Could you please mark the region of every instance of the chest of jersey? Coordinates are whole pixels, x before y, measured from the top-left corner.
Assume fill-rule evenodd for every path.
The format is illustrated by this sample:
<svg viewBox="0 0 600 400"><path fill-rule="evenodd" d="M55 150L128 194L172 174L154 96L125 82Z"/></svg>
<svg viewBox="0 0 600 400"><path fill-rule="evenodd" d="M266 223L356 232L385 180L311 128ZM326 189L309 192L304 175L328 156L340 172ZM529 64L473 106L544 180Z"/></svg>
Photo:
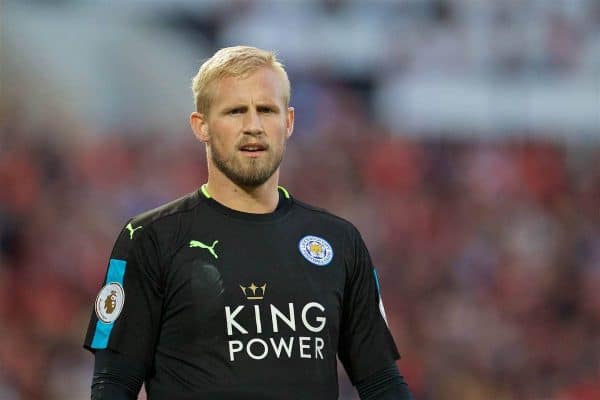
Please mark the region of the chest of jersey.
<svg viewBox="0 0 600 400"><path fill-rule="evenodd" d="M294 226L279 224L241 224L233 223L193 228L183 240L173 256L165 278L165 303L162 334L164 343L173 343L206 358L208 352L221 363L249 366L260 360L321 361L329 366L334 365L346 273L342 242L334 233L307 223Z"/></svg>

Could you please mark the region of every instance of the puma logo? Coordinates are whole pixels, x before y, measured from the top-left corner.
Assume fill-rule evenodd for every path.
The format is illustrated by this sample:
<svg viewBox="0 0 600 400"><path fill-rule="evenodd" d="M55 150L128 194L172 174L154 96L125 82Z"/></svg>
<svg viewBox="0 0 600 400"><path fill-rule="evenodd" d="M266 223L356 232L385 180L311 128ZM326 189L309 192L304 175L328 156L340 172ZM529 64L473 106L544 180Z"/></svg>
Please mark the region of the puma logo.
<svg viewBox="0 0 600 400"><path fill-rule="evenodd" d="M218 259L218 256L214 250L214 248L219 241L217 240L216 239L210 247L202 242L194 240L192 240L188 243L190 248L197 247L202 248L207 250L213 255L215 259Z"/></svg>
<svg viewBox="0 0 600 400"><path fill-rule="evenodd" d="M136 227L135 230L130 222L126 227L126 228L129 232L131 241L133 238L134 232L139 229L142 229L142 226Z"/></svg>

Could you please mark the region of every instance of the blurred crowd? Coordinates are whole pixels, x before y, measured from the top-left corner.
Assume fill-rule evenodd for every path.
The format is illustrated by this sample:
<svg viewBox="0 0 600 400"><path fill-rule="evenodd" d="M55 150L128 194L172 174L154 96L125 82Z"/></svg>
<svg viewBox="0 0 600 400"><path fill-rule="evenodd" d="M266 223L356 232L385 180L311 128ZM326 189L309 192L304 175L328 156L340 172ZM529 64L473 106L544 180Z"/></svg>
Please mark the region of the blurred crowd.
<svg viewBox="0 0 600 400"><path fill-rule="evenodd" d="M6 0L0 15L3 20L0 74L6 74L7 85L27 85L30 97L24 106L33 114L53 115L45 96L56 94L51 106L64 108L107 130L122 122L170 131L187 117L182 111L188 104L187 89L200 61L209 57L218 48L242 43L275 50L289 72L298 95L319 96L318 78L338 80L370 93L374 118L390 130L448 129L451 134L466 135L461 130L488 130L497 135L506 129L528 129L537 133L582 135L582 130L597 130L597 83L600 66L600 2L596 0L280 0L128 0L82 1ZM119 9L119 18L115 18L114 9Z"/></svg>
<svg viewBox="0 0 600 400"><path fill-rule="evenodd" d="M411 138L406 134L385 132L361 113L360 98L343 91L331 92L339 111L317 121L310 134L299 129L289 143L280 182L297 198L326 208L354 222L363 234L380 274L389 323L403 357L399 364L418 400L524 399L583 400L600 399L600 145L568 146L558 141L519 139L493 142ZM0 399L76 399L88 397L92 358L81 346L96 293L100 286L113 242L128 217L199 188L206 178L204 149L189 132L163 134L130 130L102 136L86 135L55 119L33 128L17 110L4 107L0 123ZM342 373L341 399L356 398Z"/></svg>

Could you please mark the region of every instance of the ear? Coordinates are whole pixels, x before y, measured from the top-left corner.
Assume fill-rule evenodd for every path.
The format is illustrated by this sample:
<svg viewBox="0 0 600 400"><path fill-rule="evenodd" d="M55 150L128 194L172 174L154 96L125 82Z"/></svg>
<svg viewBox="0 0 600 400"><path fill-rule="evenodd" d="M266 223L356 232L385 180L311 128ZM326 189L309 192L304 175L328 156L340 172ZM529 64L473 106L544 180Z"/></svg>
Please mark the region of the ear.
<svg viewBox="0 0 600 400"><path fill-rule="evenodd" d="M209 141L208 124L207 120L206 115L198 112L193 112L190 116L190 125L193 131L196 138L202 142L206 143Z"/></svg>
<svg viewBox="0 0 600 400"><path fill-rule="evenodd" d="M294 124L295 111L293 107L288 107L287 112L286 120L287 130L286 138L289 139L293 132Z"/></svg>

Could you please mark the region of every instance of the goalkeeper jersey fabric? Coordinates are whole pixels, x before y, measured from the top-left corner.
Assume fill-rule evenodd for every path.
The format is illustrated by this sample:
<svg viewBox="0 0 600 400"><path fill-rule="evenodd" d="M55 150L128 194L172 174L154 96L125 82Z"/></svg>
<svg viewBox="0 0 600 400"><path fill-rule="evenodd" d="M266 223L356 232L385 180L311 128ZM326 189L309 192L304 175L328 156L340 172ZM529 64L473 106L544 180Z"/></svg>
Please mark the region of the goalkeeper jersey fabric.
<svg viewBox="0 0 600 400"><path fill-rule="evenodd" d="M281 187L277 210L267 214L249 214L226 208L201 190L134 218L128 223L118 237L110 258L104 283L96 299L84 345L89 350L110 349L144 363L148 369L145 383L149 399L337 399L337 355L354 383L393 364L399 355L383 316L376 274L360 234L349 222L296 200Z"/></svg>

